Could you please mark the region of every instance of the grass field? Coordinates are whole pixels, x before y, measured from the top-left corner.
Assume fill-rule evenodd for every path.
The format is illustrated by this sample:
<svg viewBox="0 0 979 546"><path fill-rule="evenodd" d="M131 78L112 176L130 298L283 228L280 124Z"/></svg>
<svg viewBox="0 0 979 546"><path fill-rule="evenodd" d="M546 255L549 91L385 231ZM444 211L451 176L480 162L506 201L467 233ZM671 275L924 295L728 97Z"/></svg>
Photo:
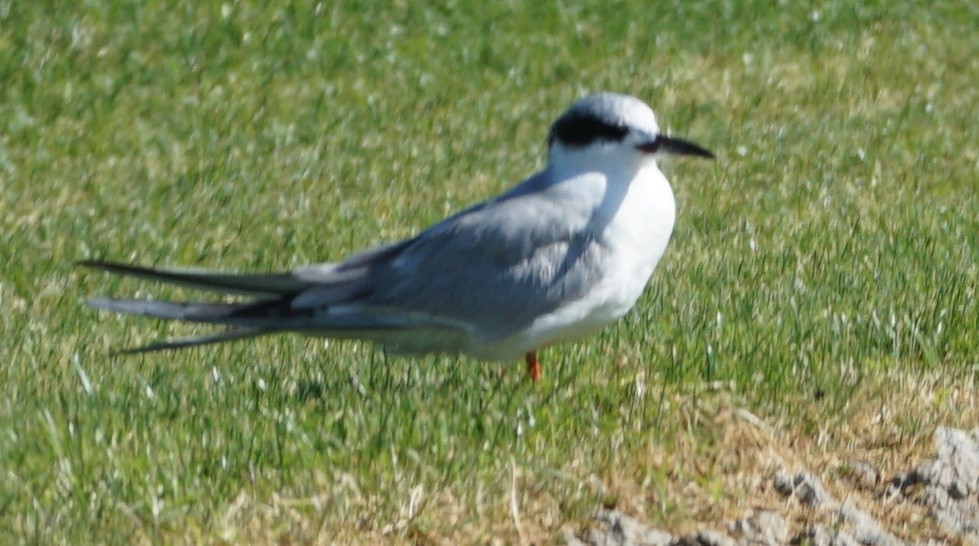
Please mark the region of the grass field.
<svg viewBox="0 0 979 546"><path fill-rule="evenodd" d="M728 457L747 447L730 440L720 416L745 408L779 430L818 469L854 452L887 470L926 450L935 425L979 427L979 122L979 6L974 2L828 2L818 7L764 2L590 2L581 4L445 2L189 2L91 0L85 3L0 1L0 220L5 237L0 260L0 542L29 544L246 543L552 543L563 525L583 526L593 508L608 503L675 530L737 512L747 496L732 480ZM675 236L645 295L631 314L598 337L544 350L544 382L528 385L521 363L491 366L460 358L397 358L365 345L280 336L245 343L140 357L111 357L111 350L196 330L93 313L80 303L96 294L173 296L175 292L77 270L72 262L87 258L265 271L339 258L362 247L409 235L449 213L502 190L542 166L547 126L573 99L598 89L633 93L653 105L664 128L716 151L715 162L677 161L667 166L680 206Z"/></svg>

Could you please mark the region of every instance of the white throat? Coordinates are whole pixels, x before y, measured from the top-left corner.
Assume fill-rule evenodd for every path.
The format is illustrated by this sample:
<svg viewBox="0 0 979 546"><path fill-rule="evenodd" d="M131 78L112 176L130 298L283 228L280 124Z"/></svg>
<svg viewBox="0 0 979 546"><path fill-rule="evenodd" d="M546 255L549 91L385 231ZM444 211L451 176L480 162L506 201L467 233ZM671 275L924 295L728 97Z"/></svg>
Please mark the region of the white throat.
<svg viewBox="0 0 979 546"><path fill-rule="evenodd" d="M613 143L601 143L579 148L567 148L558 143L551 147L547 171L552 182L558 185L567 185L566 191L575 193L578 202L591 209L591 223L593 228L603 229L615 222L627 223L631 230L638 230L654 237L655 241L646 241L656 247L660 246L663 232L671 233L675 216L675 202L670 185L658 168L652 157L638 153L629 147ZM656 254L661 254L666 242L662 241L663 248Z"/></svg>

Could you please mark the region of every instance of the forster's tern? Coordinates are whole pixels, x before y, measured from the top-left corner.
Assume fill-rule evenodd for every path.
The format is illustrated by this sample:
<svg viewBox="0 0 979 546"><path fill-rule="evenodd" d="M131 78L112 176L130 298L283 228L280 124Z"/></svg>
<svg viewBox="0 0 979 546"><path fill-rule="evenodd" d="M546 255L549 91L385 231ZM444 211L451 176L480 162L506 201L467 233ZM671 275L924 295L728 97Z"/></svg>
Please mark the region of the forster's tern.
<svg viewBox="0 0 979 546"><path fill-rule="evenodd" d="M187 347L292 330L317 337L366 339L402 353L463 353L482 360L507 360L525 357L532 380L540 379L536 349L593 333L623 316L635 304L667 246L674 225L675 201L669 184L655 160L666 153L712 158L713 154L698 145L661 134L652 110L638 98L605 92L578 100L549 129L547 166L508 191L435 224L413 238L354 254L342 262L318 264L274 274L238 274L196 270L151 268L97 260L80 262L90 268L218 293L251 297L240 303L188 302L95 298L88 305L115 312L226 326L224 331L200 337L163 342L127 351L138 352Z"/></svg>

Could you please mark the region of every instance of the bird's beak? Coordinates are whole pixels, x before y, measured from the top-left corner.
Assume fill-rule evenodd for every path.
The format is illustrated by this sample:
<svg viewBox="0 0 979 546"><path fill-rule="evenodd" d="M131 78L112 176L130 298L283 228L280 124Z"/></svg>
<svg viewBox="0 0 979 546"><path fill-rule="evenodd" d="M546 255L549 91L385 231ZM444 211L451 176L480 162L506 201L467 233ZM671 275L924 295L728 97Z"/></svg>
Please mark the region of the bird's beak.
<svg viewBox="0 0 979 546"><path fill-rule="evenodd" d="M713 153L706 149L694 143L674 137L668 137L664 135L657 135L655 139L647 143L641 144L637 148L647 153L655 153L660 152L677 155L689 155L703 157L712 159L715 157Z"/></svg>
<svg viewBox="0 0 979 546"><path fill-rule="evenodd" d="M713 159L715 157L713 153L706 149L694 143L681 139L668 137L660 135L658 139L660 142L660 149L667 153L671 153L677 155L691 155Z"/></svg>

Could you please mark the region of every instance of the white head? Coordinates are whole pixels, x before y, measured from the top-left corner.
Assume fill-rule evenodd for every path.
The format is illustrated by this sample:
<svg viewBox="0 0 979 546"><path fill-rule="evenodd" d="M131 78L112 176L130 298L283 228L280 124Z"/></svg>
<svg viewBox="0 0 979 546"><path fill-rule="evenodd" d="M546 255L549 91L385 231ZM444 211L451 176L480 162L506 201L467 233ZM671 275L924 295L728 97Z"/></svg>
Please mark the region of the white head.
<svg viewBox="0 0 979 546"><path fill-rule="evenodd" d="M711 152L693 143L661 134L653 112L645 103L635 97L611 93L602 93L583 98L575 102L551 127L548 139L549 149L549 163L553 165L559 163L573 169L577 168L601 169L604 164L616 169L638 169L654 161L656 157L667 154L700 156L710 158L714 157Z"/></svg>

